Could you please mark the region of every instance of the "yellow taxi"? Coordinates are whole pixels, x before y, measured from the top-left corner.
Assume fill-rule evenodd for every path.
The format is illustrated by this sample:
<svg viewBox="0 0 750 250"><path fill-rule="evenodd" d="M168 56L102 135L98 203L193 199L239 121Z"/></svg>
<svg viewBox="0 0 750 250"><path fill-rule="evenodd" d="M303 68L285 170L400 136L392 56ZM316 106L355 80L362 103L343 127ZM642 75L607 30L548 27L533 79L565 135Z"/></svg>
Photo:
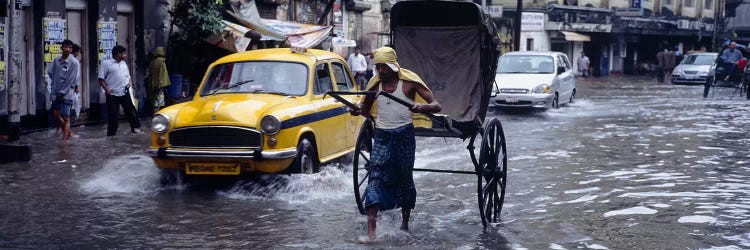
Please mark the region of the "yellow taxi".
<svg viewBox="0 0 750 250"><path fill-rule="evenodd" d="M210 65L198 90L192 100L162 109L151 120L151 146L147 151L160 169L176 169L189 175L236 175L253 172L272 173L316 173L320 165L353 152L358 131L365 119L360 116L352 116L345 105L325 94L329 91L358 91L353 76L344 59L334 53L316 49L279 48L257 50L229 55L218 60ZM358 96L344 96L352 102L358 102Z"/></svg>

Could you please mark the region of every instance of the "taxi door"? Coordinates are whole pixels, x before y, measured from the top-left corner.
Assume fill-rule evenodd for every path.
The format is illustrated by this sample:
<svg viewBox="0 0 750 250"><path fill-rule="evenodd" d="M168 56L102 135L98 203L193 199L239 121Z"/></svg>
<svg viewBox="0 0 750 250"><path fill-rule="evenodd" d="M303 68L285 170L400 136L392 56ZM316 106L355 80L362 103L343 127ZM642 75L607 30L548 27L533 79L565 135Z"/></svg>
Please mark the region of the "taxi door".
<svg viewBox="0 0 750 250"><path fill-rule="evenodd" d="M358 90L355 87L354 80L346 64L338 60L335 60L331 63L335 78L337 91L349 91L353 92ZM359 131L358 131L362 123L362 116L352 116L347 112L345 115L346 127L344 131L347 137L345 149L352 147L356 144L356 141ZM343 95L342 97L352 103L357 104L362 96L358 97L354 95Z"/></svg>
<svg viewBox="0 0 750 250"><path fill-rule="evenodd" d="M324 97L325 93L335 90L334 87L335 84L329 61L322 61L315 65L315 77L313 80L313 96L312 101L315 106L317 111L314 115L314 120L310 125L316 133L316 139L319 158L325 158L335 153L343 150L347 144L347 133L345 133L347 121L349 114L345 105L337 101L331 97Z"/></svg>

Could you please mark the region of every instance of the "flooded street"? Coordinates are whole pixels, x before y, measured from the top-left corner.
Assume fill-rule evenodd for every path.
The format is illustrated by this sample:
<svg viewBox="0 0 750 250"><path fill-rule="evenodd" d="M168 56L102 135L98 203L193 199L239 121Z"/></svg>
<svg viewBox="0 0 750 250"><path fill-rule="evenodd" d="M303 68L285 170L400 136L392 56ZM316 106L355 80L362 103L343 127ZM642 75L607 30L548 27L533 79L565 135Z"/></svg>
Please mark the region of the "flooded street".
<svg viewBox="0 0 750 250"><path fill-rule="evenodd" d="M127 124L121 123L118 137L105 138L106 126L73 127L80 137L64 144L48 130L23 136L22 141L33 145L33 161L0 165L0 248L159 248L182 247L200 248L341 249L377 248L460 249L749 249L750 241L750 102L737 96L731 99L732 89L720 90L713 98L702 99L703 86L657 84L654 79L635 77L613 77L594 79L578 78L577 102L548 112L520 112L492 111L487 117L497 117L503 124L508 146L508 187L500 223L494 224L483 234L477 203L475 175L416 172L415 179L418 195L409 234L398 230L401 218L398 210L383 212L378 225L379 241L371 245L355 244L356 237L366 234L366 217L359 214L353 197L351 164L330 164L314 175L266 175L243 179L226 179L187 184L160 185L160 173L145 152L150 140L149 134L127 135ZM464 140L445 138L418 138L415 167L474 171Z"/></svg>

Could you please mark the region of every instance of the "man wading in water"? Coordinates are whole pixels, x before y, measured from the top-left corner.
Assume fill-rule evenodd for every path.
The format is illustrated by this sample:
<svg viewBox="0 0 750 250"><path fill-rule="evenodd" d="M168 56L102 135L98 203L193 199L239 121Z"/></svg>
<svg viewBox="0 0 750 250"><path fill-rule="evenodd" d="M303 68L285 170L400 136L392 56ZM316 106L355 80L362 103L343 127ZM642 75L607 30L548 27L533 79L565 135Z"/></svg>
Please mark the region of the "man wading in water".
<svg viewBox="0 0 750 250"><path fill-rule="evenodd" d="M358 243L367 243L375 240L377 212L401 207L402 211L402 221L401 230L408 231L408 225L411 209L415 207L416 193L412 172L415 158L415 140L412 113L419 113L426 112L433 113L441 111L441 106L434 98L430 90L418 75L411 71L400 67L397 61L396 51L389 47L382 47L375 51L374 58L377 74L368 83L366 90L371 91L383 91L414 105L407 107L385 96L373 96L369 95L359 104L360 108L351 111L352 115L358 115L364 112L368 113L372 112L375 117L375 132L370 161L367 167L369 171L369 179L364 198L368 216L368 237L358 239ZM417 94L428 104L416 103ZM377 111L370 110L375 102Z"/></svg>

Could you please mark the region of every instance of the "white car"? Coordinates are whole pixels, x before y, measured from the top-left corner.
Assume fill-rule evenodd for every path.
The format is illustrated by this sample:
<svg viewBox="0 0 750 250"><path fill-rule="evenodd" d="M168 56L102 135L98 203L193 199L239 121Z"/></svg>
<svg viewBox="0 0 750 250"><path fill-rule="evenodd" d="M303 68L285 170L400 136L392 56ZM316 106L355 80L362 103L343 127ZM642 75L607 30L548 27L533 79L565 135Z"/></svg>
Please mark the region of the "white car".
<svg viewBox="0 0 750 250"><path fill-rule="evenodd" d="M555 52L509 52L501 56L499 60L495 78L497 86L490 101L492 106L499 107L517 107L545 109L551 108L556 109L562 104L574 102L576 90L575 78L570 61L565 53Z"/></svg>
<svg viewBox="0 0 750 250"><path fill-rule="evenodd" d="M673 70L671 80L672 84L704 84L713 64L718 56L718 53L695 53L686 56Z"/></svg>

